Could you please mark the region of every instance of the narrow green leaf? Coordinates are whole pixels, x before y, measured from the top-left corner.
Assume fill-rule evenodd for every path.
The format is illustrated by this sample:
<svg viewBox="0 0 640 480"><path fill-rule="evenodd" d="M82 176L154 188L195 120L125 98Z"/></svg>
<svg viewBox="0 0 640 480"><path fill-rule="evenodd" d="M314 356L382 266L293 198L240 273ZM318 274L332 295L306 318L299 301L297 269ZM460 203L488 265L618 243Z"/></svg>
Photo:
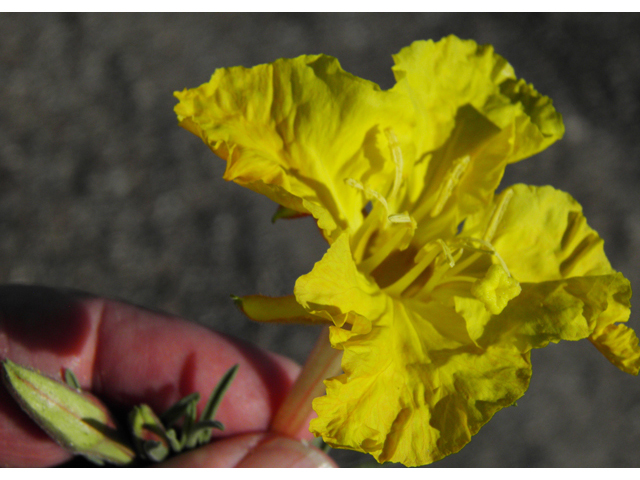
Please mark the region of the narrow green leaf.
<svg viewBox="0 0 640 480"><path fill-rule="evenodd" d="M165 427L168 428L175 424L176 422L186 414L190 404L195 402L196 406L200 399L200 395L197 391L191 394L186 396L174 404L161 415L160 418Z"/></svg>
<svg viewBox="0 0 640 480"><path fill-rule="evenodd" d="M187 447L192 448L209 442L212 430L214 428L224 431L224 425L220 421L214 420L198 422L191 428L189 439L187 441Z"/></svg>
<svg viewBox="0 0 640 480"><path fill-rule="evenodd" d="M180 441L177 437L175 430L171 429L170 429L166 431L166 435L172 450L177 453L178 453L182 450L182 446Z"/></svg>
<svg viewBox="0 0 640 480"><path fill-rule="evenodd" d="M212 392L204 409L203 410L200 421L213 420L226 391L227 391L235 377L239 368L239 364L236 364L225 373Z"/></svg>
<svg viewBox="0 0 640 480"><path fill-rule="evenodd" d="M192 402L188 404L187 411L185 415L183 424L182 431L181 445L185 448L193 448L195 444L192 439L192 429L196 421L197 409L197 402Z"/></svg>
<svg viewBox="0 0 640 480"><path fill-rule="evenodd" d="M200 418L201 423L213 420L214 419L220 404L226 392L237 374L239 367L237 363L225 373L212 392L204 409ZM203 444L209 442L211 438L212 430L211 429L201 431L199 441Z"/></svg>
<svg viewBox="0 0 640 480"><path fill-rule="evenodd" d="M164 426L148 405L143 404L133 408L129 416L129 422L134 441L134 444L138 452L142 457L152 461L158 462L164 460L169 454L170 443L167 437Z"/></svg>
<svg viewBox="0 0 640 480"><path fill-rule="evenodd" d="M65 369L64 372L64 379L68 386L77 390L81 390L81 387L79 382L77 378L73 372L69 369Z"/></svg>
<svg viewBox="0 0 640 480"><path fill-rule="evenodd" d="M149 460L155 462L160 462L164 460L168 455L169 451L167 447L161 442L152 440L148 440L143 443L144 457Z"/></svg>
<svg viewBox="0 0 640 480"><path fill-rule="evenodd" d="M135 457L135 453L127 444L115 427L115 422L106 407L98 399L87 393L79 392L65 384L45 376L34 370L20 366L5 359L2 363L3 371L3 378L8 390L24 411L46 432L58 443L73 453L80 454L93 461L105 461L119 465L129 464Z"/></svg>

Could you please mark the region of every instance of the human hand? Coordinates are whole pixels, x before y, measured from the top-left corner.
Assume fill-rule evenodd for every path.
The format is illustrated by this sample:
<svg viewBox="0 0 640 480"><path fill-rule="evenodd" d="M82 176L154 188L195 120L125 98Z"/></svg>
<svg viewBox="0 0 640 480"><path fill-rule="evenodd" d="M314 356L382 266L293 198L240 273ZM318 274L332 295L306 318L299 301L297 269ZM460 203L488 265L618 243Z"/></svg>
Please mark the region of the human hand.
<svg viewBox="0 0 640 480"><path fill-rule="evenodd" d="M161 412L186 395L198 390L203 398L198 405L200 413L209 394L226 371L236 363L240 365L238 373L221 404L216 416L225 426L225 431L213 433L217 438L210 444L172 458L159 466L186 467L304 467L335 466L334 462L319 450L294 440L269 433L269 424L299 372L299 367L290 360L176 317L80 292L30 286L0 286L0 359L8 358L16 363L38 369L44 374L60 379L63 369L68 368L76 375L83 389L112 404L129 407L146 402L155 412ZM37 467L57 465L71 459L71 454L51 440L18 406L0 383L0 465ZM306 428L297 435L297 439L312 439Z"/></svg>

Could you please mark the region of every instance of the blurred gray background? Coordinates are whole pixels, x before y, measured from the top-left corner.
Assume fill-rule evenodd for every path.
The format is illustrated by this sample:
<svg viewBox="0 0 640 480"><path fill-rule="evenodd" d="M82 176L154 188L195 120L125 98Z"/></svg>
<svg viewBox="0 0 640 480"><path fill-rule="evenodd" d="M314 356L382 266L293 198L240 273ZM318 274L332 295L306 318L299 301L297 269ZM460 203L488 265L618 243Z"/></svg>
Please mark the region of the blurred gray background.
<svg viewBox="0 0 640 480"><path fill-rule="evenodd" d="M290 294L297 276L309 271L327 248L310 219L270 224L275 205L258 194L222 180L224 166L198 138L176 126L173 91L204 84L217 67L256 64L307 53L325 53L338 57L346 70L387 87L393 86L391 55L417 39L438 39L451 33L495 46L521 76L553 100L566 121L566 138L538 156L509 167L504 183L550 184L571 193L583 206L591 226L603 236L610 261L640 290L640 19L639 15L344 14L116 14L2 14L0 20L0 281L78 288L171 312L304 361L317 333L316 329L254 325L233 307L229 294ZM504 467L640 467L640 379L618 372L587 341L554 345L533 353L534 374L529 391L517 404L498 413L462 451L434 466ZM356 466L370 458L349 452L334 453L341 465ZM640 331L637 309L632 315L631 326Z"/></svg>

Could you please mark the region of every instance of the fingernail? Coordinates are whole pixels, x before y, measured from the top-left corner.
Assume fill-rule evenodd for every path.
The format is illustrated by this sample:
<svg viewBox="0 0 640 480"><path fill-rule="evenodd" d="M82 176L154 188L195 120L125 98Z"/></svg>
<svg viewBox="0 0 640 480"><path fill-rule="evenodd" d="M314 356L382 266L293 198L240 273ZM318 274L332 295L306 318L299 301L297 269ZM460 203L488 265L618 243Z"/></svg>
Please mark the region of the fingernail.
<svg viewBox="0 0 640 480"><path fill-rule="evenodd" d="M298 441L283 437L273 437L259 445L248 454L237 466L247 468L258 467L267 468L271 467L278 468L331 468L335 466L329 457L313 447L309 447Z"/></svg>

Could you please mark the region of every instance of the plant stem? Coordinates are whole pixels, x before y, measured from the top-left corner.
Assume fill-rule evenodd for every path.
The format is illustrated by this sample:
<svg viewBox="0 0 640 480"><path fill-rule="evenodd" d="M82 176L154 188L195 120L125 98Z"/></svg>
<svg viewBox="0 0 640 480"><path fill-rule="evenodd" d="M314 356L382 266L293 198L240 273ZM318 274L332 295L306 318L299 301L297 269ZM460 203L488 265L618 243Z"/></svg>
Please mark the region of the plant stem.
<svg viewBox="0 0 640 480"><path fill-rule="evenodd" d="M271 425L271 431L293 438L298 438L299 433L308 421L312 411L312 400L325 394L324 380L340 373L342 352L331 347L329 339L329 327L324 327L298 378L277 413Z"/></svg>

